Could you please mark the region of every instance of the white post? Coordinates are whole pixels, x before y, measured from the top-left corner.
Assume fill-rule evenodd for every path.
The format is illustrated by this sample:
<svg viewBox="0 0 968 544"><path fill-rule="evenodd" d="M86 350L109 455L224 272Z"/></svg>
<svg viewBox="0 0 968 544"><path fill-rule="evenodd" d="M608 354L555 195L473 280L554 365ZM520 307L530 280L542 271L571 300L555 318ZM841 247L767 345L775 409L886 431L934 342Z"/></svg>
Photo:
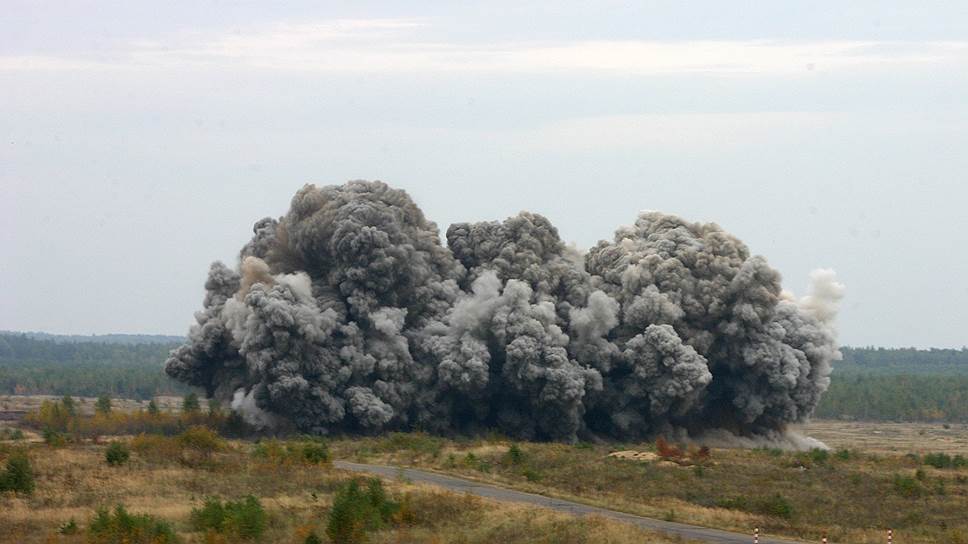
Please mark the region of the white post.
<svg viewBox="0 0 968 544"><path fill-rule="evenodd" d="M759 529L757 526L754 530L754 544L759 544Z"/></svg>
<svg viewBox="0 0 968 544"><path fill-rule="evenodd" d="M888 532L888 544L893 544L893 529L889 529Z"/></svg>

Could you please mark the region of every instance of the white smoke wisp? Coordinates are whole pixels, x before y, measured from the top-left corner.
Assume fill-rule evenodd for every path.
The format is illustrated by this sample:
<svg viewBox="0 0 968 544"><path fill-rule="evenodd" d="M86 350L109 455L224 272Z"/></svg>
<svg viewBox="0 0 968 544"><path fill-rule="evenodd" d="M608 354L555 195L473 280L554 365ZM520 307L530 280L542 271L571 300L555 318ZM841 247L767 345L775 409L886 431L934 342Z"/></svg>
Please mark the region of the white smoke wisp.
<svg viewBox="0 0 968 544"><path fill-rule="evenodd" d="M249 423L260 428L293 427L307 433L352 432L421 429L438 433L466 433L492 429L520 438L572 441L582 438L640 439L663 433L719 438L734 443L792 440L786 433L789 425L806 421L829 384L830 364L838 358L834 321L844 289L831 270L814 271L809 295L798 299L781 289L779 273L721 227L648 210L584 253L562 242L555 227L543 216L525 211L503 221L451 224L442 245L439 232L406 193L379 182L352 181L343 185L301 188L284 217L259 219L235 266L214 263L209 272L205 299L185 344L172 352L165 367L169 375L230 404Z"/></svg>

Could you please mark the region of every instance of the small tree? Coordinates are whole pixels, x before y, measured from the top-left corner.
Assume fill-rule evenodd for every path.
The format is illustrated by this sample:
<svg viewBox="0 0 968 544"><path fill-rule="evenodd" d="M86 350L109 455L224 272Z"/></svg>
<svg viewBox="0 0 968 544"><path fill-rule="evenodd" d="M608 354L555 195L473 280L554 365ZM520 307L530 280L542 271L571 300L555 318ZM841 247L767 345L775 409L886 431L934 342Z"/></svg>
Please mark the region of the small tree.
<svg viewBox="0 0 968 544"><path fill-rule="evenodd" d="M106 395L102 395L98 397L95 405L95 409L97 413L102 414L109 414L112 409L112 402L110 396Z"/></svg>
<svg viewBox="0 0 968 544"><path fill-rule="evenodd" d="M125 444L121 442L112 442L108 447L105 454L105 457L108 464L114 466L119 466L127 462L130 456L130 452Z"/></svg>
<svg viewBox="0 0 968 544"><path fill-rule="evenodd" d="M191 392L184 396L182 404L182 409L183 413L195 413L199 412L200 408L199 400L197 393Z"/></svg>
<svg viewBox="0 0 968 544"><path fill-rule="evenodd" d="M216 416L220 411L220 403L216 398L208 399L208 412L210 416Z"/></svg>
<svg viewBox="0 0 968 544"><path fill-rule="evenodd" d="M62 399L61 403L63 407L64 411L68 416L72 417L76 416L76 405L74 399L69 395L65 395Z"/></svg>
<svg viewBox="0 0 968 544"><path fill-rule="evenodd" d="M32 493L34 488L34 477L31 465L29 459L25 453L21 451L13 454L7 459L5 472L0 475L0 491L12 491L27 494Z"/></svg>
<svg viewBox="0 0 968 544"><path fill-rule="evenodd" d="M152 416L156 416L160 414L159 408L155 400L153 398L148 402L147 410L148 414Z"/></svg>

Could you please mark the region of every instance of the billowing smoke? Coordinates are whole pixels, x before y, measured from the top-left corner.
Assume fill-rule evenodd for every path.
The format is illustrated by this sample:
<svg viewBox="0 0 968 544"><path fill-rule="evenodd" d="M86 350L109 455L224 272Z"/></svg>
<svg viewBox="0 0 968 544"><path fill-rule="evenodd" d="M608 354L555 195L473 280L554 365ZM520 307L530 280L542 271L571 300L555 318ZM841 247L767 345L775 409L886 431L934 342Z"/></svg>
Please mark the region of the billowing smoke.
<svg viewBox="0 0 968 544"><path fill-rule="evenodd" d="M693 223L657 212L646 212L583 255L562 242L555 227L543 216L525 212L501 222L456 223L447 230L445 248L437 230L405 192L378 182L353 181L341 186L306 186L297 193L286 216L259 220L234 269L216 261L209 272L206 297L185 345L173 351L167 363L168 374L228 403L254 426L287 426L313 433L422 429L436 434L494 429L522 438L564 440L600 437L635 439L666 433L726 432L736 437L774 436L808 417L829 384L831 362L839 357L833 323L843 288L830 270L814 271L812 292L799 300L781 289L779 273L716 224Z"/></svg>

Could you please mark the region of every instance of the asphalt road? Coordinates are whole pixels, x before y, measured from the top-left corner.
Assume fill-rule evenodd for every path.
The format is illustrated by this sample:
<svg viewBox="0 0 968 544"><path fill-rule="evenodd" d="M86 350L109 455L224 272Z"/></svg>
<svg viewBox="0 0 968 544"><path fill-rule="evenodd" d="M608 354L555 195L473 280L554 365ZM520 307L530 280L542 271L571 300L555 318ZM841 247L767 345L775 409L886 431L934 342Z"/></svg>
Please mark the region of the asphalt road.
<svg viewBox="0 0 968 544"><path fill-rule="evenodd" d="M498 501L524 503L546 508L556 511L574 515L597 515L632 524L644 528L702 542L733 544L748 544L753 542L752 534L743 534L654 519L569 501L505 488L422 470L342 461L335 461L334 465L338 468L358 472L362 472L390 478L402 477L412 482L435 485L457 493L466 493ZM759 542L763 544L793 544L798 541L773 538L760 534Z"/></svg>

